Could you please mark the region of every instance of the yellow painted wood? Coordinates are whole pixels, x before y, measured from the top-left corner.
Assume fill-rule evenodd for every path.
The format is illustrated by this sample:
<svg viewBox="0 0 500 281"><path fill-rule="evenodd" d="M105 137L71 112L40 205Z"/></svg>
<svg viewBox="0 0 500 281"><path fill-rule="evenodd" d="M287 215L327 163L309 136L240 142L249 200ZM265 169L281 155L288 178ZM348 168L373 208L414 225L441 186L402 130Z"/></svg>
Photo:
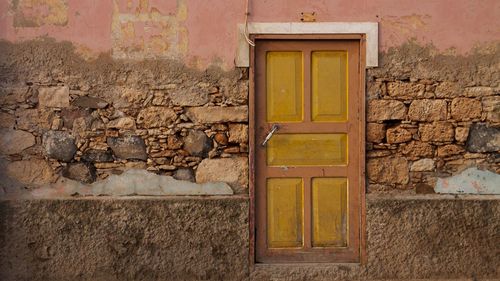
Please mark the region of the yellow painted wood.
<svg viewBox="0 0 500 281"><path fill-rule="evenodd" d="M348 86L347 51L316 51L312 53L311 75L312 85L312 96L311 103L312 121L325 122L347 122L347 116Z"/></svg>
<svg viewBox="0 0 500 281"><path fill-rule="evenodd" d="M312 247L347 247L348 232L347 191L347 178L312 178L312 221L313 225L312 236Z"/></svg>
<svg viewBox="0 0 500 281"><path fill-rule="evenodd" d="M274 51L267 53L266 70L267 109L267 122L298 122L303 120L303 75L302 52L290 52Z"/></svg>
<svg viewBox="0 0 500 281"><path fill-rule="evenodd" d="M347 165L347 134L274 134L267 144L267 162L268 166L322 166Z"/></svg>
<svg viewBox="0 0 500 281"><path fill-rule="evenodd" d="M274 248L302 247L303 237L303 183L301 178L269 178L267 181L267 220L268 242L268 248Z"/></svg>

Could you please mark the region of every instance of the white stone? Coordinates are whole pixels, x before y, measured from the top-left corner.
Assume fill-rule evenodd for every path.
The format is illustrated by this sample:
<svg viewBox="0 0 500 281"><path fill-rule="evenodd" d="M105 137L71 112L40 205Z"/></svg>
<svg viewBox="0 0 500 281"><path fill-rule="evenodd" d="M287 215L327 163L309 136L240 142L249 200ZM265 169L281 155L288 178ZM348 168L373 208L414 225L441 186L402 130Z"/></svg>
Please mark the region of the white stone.
<svg viewBox="0 0 500 281"><path fill-rule="evenodd" d="M432 159L420 159L420 160L413 162L410 168L410 171L422 172L423 171L433 171L435 167L435 161Z"/></svg>

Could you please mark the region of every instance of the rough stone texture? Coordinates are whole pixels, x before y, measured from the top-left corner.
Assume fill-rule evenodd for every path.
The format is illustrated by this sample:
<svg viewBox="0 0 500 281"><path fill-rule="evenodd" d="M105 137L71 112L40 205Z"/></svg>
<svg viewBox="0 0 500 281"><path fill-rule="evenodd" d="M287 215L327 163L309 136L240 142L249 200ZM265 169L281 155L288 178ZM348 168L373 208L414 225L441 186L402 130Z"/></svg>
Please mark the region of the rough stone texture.
<svg viewBox="0 0 500 281"><path fill-rule="evenodd" d="M391 82L387 84L387 91L389 95L390 96L397 99L417 98L421 98L424 97L425 89L425 85L413 83L401 82Z"/></svg>
<svg viewBox="0 0 500 281"><path fill-rule="evenodd" d="M500 128L490 127L485 124L475 123L471 128L467 142L467 150L471 152L495 152L500 151Z"/></svg>
<svg viewBox="0 0 500 281"><path fill-rule="evenodd" d="M82 160L88 162L92 163L99 162L111 162L114 160L113 157L112 152L108 150L89 149L84 152L82 156Z"/></svg>
<svg viewBox="0 0 500 281"><path fill-rule="evenodd" d="M385 157L379 158L369 159L367 163L367 174L370 181L381 183L389 183L404 184L408 183L409 177L409 170L408 163L406 159L402 157Z"/></svg>
<svg viewBox="0 0 500 281"><path fill-rule="evenodd" d="M193 88L183 89L172 92L169 96L173 104L177 106L201 106L205 104L209 101L208 90L195 87Z"/></svg>
<svg viewBox="0 0 500 281"><path fill-rule="evenodd" d="M245 157L239 157L235 158L209 159L205 159L200 163L196 172L196 183L215 182L220 181L228 183L233 189L235 193L248 193L248 159Z"/></svg>
<svg viewBox="0 0 500 281"><path fill-rule="evenodd" d="M35 145L35 137L30 133L23 131L19 130L7 129L0 129L0 153L5 154L14 154L21 153L25 149Z"/></svg>
<svg viewBox="0 0 500 281"><path fill-rule="evenodd" d="M234 123L236 124L230 124L229 127L229 142L236 143L248 143L248 125L244 124L240 124Z"/></svg>
<svg viewBox="0 0 500 281"><path fill-rule="evenodd" d="M15 124L16 119L14 115L1 112L0 113L0 128L13 128Z"/></svg>
<svg viewBox="0 0 500 281"><path fill-rule="evenodd" d="M212 147L212 142L208 136L202 131L190 131L188 135L184 139L184 149L190 154L194 156L205 156Z"/></svg>
<svg viewBox="0 0 500 281"><path fill-rule="evenodd" d="M91 200L49 201L44 200L26 201L0 201L0 224L2 228L0 235L0 279L5 281L18 280L94 280L98 281L131 280L244 280L248 274L248 203L246 199L178 199L128 200L115 200L111 199Z"/></svg>
<svg viewBox="0 0 500 281"><path fill-rule="evenodd" d="M406 114L407 110L405 105L402 102L393 100L372 100L368 102L367 115L367 122L374 122L388 120L402 120L406 118Z"/></svg>
<svg viewBox="0 0 500 281"><path fill-rule="evenodd" d="M465 150L463 147L463 146L452 144L448 144L450 145L445 145L437 148L437 156L440 157L447 157L463 153Z"/></svg>
<svg viewBox="0 0 500 281"><path fill-rule="evenodd" d="M75 144L75 138L65 131L49 131L43 135L43 144L45 152L48 157L67 162L71 161L76 152L77 148Z"/></svg>
<svg viewBox="0 0 500 281"><path fill-rule="evenodd" d="M136 124L134 119L130 117L122 117L110 121L107 125L108 128L121 129L128 130L132 130L136 128Z"/></svg>
<svg viewBox="0 0 500 281"><path fill-rule="evenodd" d="M447 114L447 105L446 101L442 100L435 100L426 99L422 100L414 100L410 105L408 112L408 116L410 120L419 121L437 121L446 120Z"/></svg>
<svg viewBox="0 0 500 281"><path fill-rule="evenodd" d="M210 123L233 122L243 122L248 121L248 106L239 106L237 107L193 107L187 109L186 114L192 121L199 123Z"/></svg>
<svg viewBox="0 0 500 281"><path fill-rule="evenodd" d="M391 144L396 143L402 143L410 141L412 139L412 135L409 131L399 126L397 127L387 129L386 135L387 143Z"/></svg>
<svg viewBox="0 0 500 281"><path fill-rule="evenodd" d="M420 160L413 162L410 167L410 171L420 172L425 171L433 171L435 167L435 161L432 159L420 159Z"/></svg>
<svg viewBox="0 0 500 281"><path fill-rule="evenodd" d="M68 178L71 179L86 183L91 183L95 181L96 179L96 172L95 167L90 164L84 163L70 163L63 169L62 174L63 176Z"/></svg>
<svg viewBox="0 0 500 281"><path fill-rule="evenodd" d="M107 138L107 143L117 157L123 159L132 159L145 160L147 159L146 148L145 143L143 139L137 136L126 136L124 137L113 137Z"/></svg>
<svg viewBox="0 0 500 281"><path fill-rule="evenodd" d="M478 100L466 98L454 98L451 104L451 115L455 120L462 121L472 120L477 119L481 117L482 107L481 102Z"/></svg>
<svg viewBox="0 0 500 281"><path fill-rule="evenodd" d="M175 121L177 116L174 110L166 107L160 107L156 106L154 107L149 107L144 109L139 112L137 119L137 124L141 124L145 128L153 128L171 125Z"/></svg>
<svg viewBox="0 0 500 281"><path fill-rule="evenodd" d="M69 96L69 87L65 86L61 87L44 87L38 89L38 97L39 105L43 107L69 107L70 103Z"/></svg>
<svg viewBox="0 0 500 281"><path fill-rule="evenodd" d="M499 275L498 258L494 250L497 246L497 231L500 227L500 202L492 197L457 199L447 196L426 195L415 198L367 195L367 261L364 265L348 264L282 264L249 266L248 237L248 222L249 204L247 198L178 198L118 200L114 199L30 200L18 200L0 201L0 280L103 280L164 280L197 280L260 281L283 280L297 281L312 280L320 281L333 280L472 280L496 279Z"/></svg>
<svg viewBox="0 0 500 281"><path fill-rule="evenodd" d="M432 157L434 154L434 149L432 145L424 142L414 141L410 142L401 146L401 151L404 155L413 160L416 158L425 157Z"/></svg>
<svg viewBox="0 0 500 281"><path fill-rule="evenodd" d="M79 96L70 103L74 106L85 108L98 109L102 109L107 107L108 106L108 102L100 98L93 97L87 96Z"/></svg>
<svg viewBox="0 0 500 281"><path fill-rule="evenodd" d="M188 168L180 168L182 169L178 169L174 172L173 177L174 179L186 181L195 182L195 176L193 170Z"/></svg>
<svg viewBox="0 0 500 281"><path fill-rule="evenodd" d="M445 122L436 122L431 124L423 124L419 126L419 131L422 141L441 142L448 142L454 140L454 129L452 124Z"/></svg>
<svg viewBox="0 0 500 281"><path fill-rule="evenodd" d="M486 112L486 119L491 122L500 123L500 95L495 95L497 96L486 97L482 99L482 103L483 111Z"/></svg>
<svg viewBox="0 0 500 281"><path fill-rule="evenodd" d="M462 90L459 84L452 82L443 82L437 86L435 92L437 97L440 98L453 98L461 94Z"/></svg>
<svg viewBox="0 0 500 281"><path fill-rule="evenodd" d="M368 142L372 142L379 143L385 138L386 134L386 129L385 131L386 126L385 124L371 123L367 123L366 128L366 139Z"/></svg>
<svg viewBox="0 0 500 281"><path fill-rule="evenodd" d="M29 160L15 161L8 164L6 168L5 174L9 177L16 180L20 183L29 186L39 184L47 184L52 182L56 179L53 171L46 161L39 159L31 159Z"/></svg>
<svg viewBox="0 0 500 281"><path fill-rule="evenodd" d="M457 127L455 130L455 140L459 142L464 142L467 140L469 133L469 128L467 127Z"/></svg>

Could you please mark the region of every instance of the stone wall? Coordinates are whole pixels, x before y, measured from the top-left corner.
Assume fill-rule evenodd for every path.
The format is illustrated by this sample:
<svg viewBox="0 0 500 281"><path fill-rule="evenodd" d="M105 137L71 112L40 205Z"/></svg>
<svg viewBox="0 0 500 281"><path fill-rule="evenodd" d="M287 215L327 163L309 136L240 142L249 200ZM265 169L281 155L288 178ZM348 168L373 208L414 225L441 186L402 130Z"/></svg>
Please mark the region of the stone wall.
<svg viewBox="0 0 500 281"><path fill-rule="evenodd" d="M1 107L0 118L1 134L0 141L2 188L2 193L17 193L16 187L31 188L52 185L66 178L88 184L101 180L129 169L143 169L161 175L172 176L177 179L199 182L226 181L236 193L248 193L248 82L247 71L237 69L231 72L224 72L218 69L210 69L204 72L191 70L174 61L160 60L136 62L115 61L103 56L94 61L86 61L76 55L71 44L48 41L33 41L15 45L5 42L0 43L0 101ZM34 49L38 55L31 55Z"/></svg>
<svg viewBox="0 0 500 281"><path fill-rule="evenodd" d="M475 193L482 193L485 188L496 183L495 189L497 194L500 169L500 77L498 46L492 50L482 52L478 50L466 57L433 53L432 47L422 47L412 43L408 43L400 48L393 49L381 57L381 67L369 70L367 77L367 124L366 128L368 192L384 192L398 190L416 191L418 193L433 193L438 179L453 176L471 167L489 171L494 175L491 179L469 179L476 181ZM461 186L451 186L444 190L452 193L463 191L468 182L464 180Z"/></svg>

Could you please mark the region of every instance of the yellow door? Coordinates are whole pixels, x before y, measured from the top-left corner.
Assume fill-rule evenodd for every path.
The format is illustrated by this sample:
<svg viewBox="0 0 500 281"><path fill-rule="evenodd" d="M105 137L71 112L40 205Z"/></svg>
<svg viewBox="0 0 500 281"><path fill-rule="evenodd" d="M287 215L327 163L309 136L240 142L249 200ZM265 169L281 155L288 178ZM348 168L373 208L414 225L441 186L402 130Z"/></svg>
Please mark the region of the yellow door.
<svg viewBox="0 0 500 281"><path fill-rule="evenodd" d="M255 91L254 98L255 120L255 162L256 262L337 262L355 262L359 260L360 222L361 162L362 153L360 111L359 40L257 40L255 51Z"/></svg>

